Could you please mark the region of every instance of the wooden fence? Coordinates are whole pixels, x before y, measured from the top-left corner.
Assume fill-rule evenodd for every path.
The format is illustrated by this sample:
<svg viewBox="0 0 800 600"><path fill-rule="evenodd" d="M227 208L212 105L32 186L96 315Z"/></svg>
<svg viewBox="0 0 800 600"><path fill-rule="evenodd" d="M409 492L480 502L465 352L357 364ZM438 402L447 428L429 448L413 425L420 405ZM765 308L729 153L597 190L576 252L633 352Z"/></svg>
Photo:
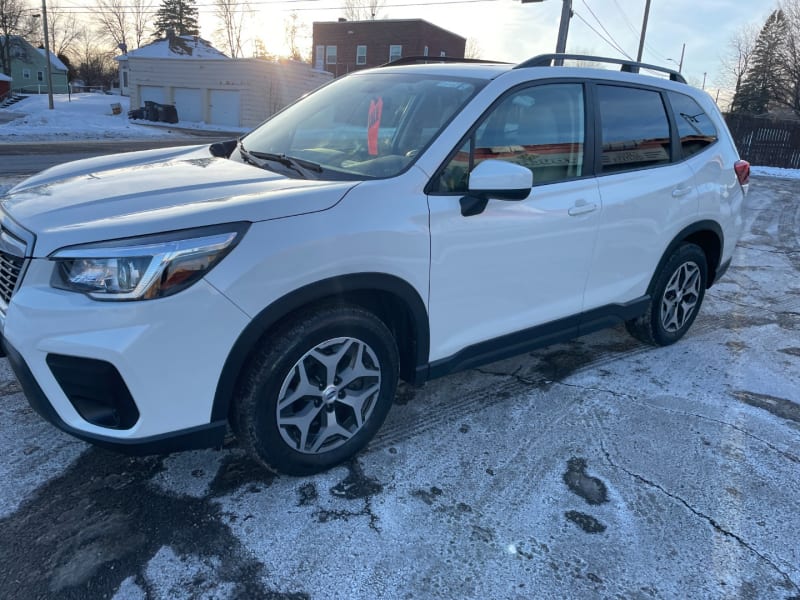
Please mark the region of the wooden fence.
<svg viewBox="0 0 800 600"><path fill-rule="evenodd" d="M725 118L741 157L753 165L789 168L800 168L800 122L781 120L777 120L738 114L727 114Z"/></svg>

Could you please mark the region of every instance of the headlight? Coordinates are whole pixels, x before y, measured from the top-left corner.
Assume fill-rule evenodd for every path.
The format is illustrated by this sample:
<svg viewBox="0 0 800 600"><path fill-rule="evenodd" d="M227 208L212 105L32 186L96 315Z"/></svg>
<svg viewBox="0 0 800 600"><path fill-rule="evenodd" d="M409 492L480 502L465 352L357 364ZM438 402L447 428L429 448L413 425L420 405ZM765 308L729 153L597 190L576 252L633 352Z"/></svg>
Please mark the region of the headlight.
<svg viewBox="0 0 800 600"><path fill-rule="evenodd" d="M56 263L50 285L60 289L83 293L97 300L141 300L165 297L187 288L199 280L233 249L247 228L248 224L237 223L229 225L187 230L165 234L72 247L57 251L49 258Z"/></svg>

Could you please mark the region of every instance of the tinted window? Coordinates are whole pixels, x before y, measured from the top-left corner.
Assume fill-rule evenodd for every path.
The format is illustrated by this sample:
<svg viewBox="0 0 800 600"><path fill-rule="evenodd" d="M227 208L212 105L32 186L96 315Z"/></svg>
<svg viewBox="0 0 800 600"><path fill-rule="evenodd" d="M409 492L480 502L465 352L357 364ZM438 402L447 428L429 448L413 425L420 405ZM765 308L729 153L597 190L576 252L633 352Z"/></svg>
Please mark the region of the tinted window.
<svg viewBox="0 0 800 600"><path fill-rule="evenodd" d="M536 86L516 92L506 97L484 117L471 138L447 164L440 175L438 188L440 192L467 192L469 171L482 161L491 158L517 163L531 169L535 184L558 181L581 176L583 172L584 134L584 113L583 90L581 84L556 84Z"/></svg>
<svg viewBox="0 0 800 600"><path fill-rule="evenodd" d="M602 85L597 87L601 120L602 158L602 173L608 173L649 167L670 162L670 135L669 124L660 93L653 91L624 87Z"/></svg>
<svg viewBox="0 0 800 600"><path fill-rule="evenodd" d="M717 131L712 121L695 100L688 96L674 92L669 92L668 95L676 121L681 142L682 154L684 158L688 157L700 151L717 140Z"/></svg>

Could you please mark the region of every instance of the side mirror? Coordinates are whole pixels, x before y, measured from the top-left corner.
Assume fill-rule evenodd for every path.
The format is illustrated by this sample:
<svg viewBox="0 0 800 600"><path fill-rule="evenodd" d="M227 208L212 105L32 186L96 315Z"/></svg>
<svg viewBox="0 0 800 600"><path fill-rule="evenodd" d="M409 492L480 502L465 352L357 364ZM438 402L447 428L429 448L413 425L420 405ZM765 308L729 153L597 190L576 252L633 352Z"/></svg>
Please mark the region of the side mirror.
<svg viewBox="0 0 800 600"><path fill-rule="evenodd" d="M479 214L485 210L489 199L493 199L517 201L527 198L530 194L533 183L533 175L530 169L514 163L493 159L488 159L480 163L469 175L469 193L460 200L462 216L471 216Z"/></svg>

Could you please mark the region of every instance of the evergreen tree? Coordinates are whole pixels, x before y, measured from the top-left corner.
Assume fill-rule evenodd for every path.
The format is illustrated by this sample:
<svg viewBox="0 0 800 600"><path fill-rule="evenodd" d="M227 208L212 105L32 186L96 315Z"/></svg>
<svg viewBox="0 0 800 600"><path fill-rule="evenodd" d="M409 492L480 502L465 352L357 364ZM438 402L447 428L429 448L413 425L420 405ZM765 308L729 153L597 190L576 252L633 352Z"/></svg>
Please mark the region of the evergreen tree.
<svg viewBox="0 0 800 600"><path fill-rule="evenodd" d="M169 29L174 31L175 35L199 35L198 16L198 10L195 4L194 0L163 0L161 6L156 13L155 28L154 37L165 37Z"/></svg>
<svg viewBox="0 0 800 600"><path fill-rule="evenodd" d="M787 23L783 11L779 9L774 11L767 19L758 36L752 54L749 67L735 96L731 108L732 112L744 112L756 114L766 113L771 101L781 101L786 92L786 86L783 55L787 29Z"/></svg>

